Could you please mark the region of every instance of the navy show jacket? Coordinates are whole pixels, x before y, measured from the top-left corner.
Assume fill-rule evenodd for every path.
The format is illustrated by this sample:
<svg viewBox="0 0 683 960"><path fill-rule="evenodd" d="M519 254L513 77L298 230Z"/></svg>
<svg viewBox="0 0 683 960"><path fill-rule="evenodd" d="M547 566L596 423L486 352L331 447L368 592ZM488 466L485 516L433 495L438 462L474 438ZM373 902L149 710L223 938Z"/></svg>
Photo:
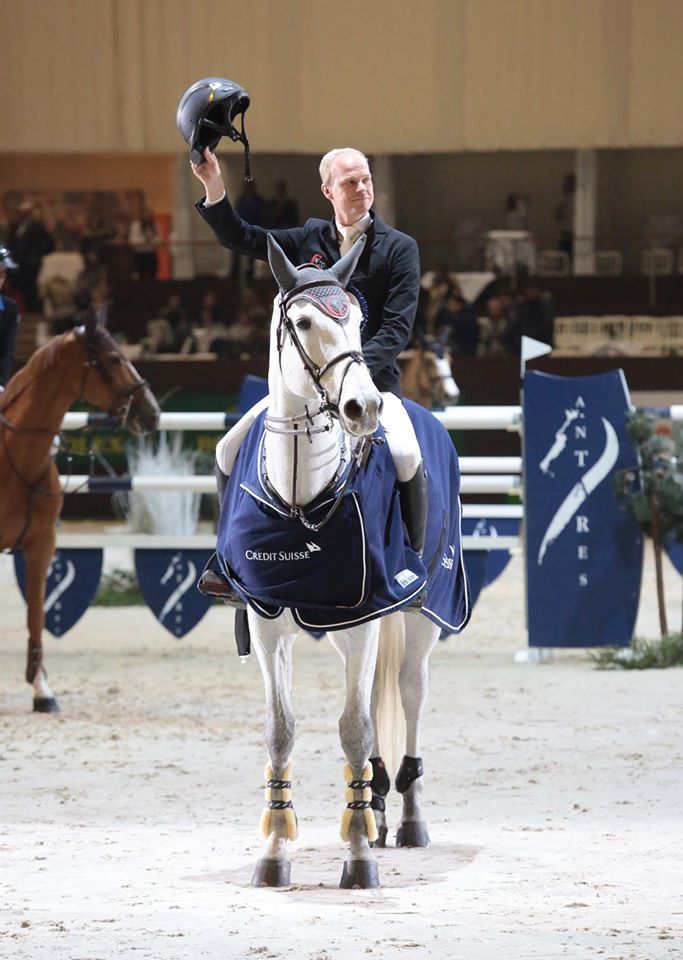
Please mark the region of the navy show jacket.
<svg viewBox="0 0 683 960"><path fill-rule="evenodd" d="M396 359L412 338L419 293L420 271L417 244L413 238L385 224L371 211L372 222L367 231L367 242L349 285L357 288L367 303L368 317L362 332L363 354L376 386L381 391L391 391L400 397L400 375ZM271 234L295 266L307 263L327 269L340 258L335 220L308 219L302 227L268 230L240 219L226 197L217 204L206 207L202 198L196 205L197 210L211 228L222 245L239 253L261 260L267 260L267 234Z"/></svg>

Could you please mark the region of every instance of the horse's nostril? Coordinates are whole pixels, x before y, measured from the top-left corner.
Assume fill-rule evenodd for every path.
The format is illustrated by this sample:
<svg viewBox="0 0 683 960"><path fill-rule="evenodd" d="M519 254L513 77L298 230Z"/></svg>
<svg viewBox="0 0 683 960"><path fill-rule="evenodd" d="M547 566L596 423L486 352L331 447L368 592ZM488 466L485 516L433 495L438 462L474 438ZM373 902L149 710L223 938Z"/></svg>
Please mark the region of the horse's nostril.
<svg viewBox="0 0 683 960"><path fill-rule="evenodd" d="M384 401L383 397L380 396L380 398L378 406L378 416L380 416L383 410L384 405Z"/></svg>
<svg viewBox="0 0 683 960"><path fill-rule="evenodd" d="M350 399L345 403L343 408L345 417L349 420L352 421L360 419L363 415L365 411L364 406L355 399Z"/></svg>

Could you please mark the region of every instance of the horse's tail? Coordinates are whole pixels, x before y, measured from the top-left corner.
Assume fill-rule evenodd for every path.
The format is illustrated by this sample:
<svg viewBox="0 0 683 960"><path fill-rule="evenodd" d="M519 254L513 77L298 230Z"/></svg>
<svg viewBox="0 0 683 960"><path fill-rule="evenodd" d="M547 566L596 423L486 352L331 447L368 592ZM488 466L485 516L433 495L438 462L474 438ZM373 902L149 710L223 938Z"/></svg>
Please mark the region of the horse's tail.
<svg viewBox="0 0 683 960"><path fill-rule="evenodd" d="M381 755L391 779L395 776L404 753L406 734L406 727L399 686L399 676L405 653L405 616L401 611L381 618L377 664L375 675L376 716L377 736Z"/></svg>

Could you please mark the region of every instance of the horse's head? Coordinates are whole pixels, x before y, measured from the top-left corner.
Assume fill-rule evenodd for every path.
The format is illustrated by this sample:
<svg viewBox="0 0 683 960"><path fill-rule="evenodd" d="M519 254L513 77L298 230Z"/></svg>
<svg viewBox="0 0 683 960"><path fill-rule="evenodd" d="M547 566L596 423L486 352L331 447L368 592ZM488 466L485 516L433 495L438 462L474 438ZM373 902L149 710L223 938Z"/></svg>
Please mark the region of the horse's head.
<svg viewBox="0 0 683 960"><path fill-rule="evenodd" d="M373 383L362 355L360 328L362 314L356 299L345 291L365 243L365 236L361 237L350 251L328 270L321 270L307 266L298 269L292 265L278 244L270 235L268 241L269 262L280 291L276 301L271 328L270 391L273 396L283 392L303 401L321 400L323 407L338 418L345 432L355 436L370 435L376 430L382 403L381 395Z"/></svg>
<svg viewBox="0 0 683 960"><path fill-rule="evenodd" d="M96 311L91 308L88 312L84 326L76 329L75 336L84 353L84 358L80 397L117 418L122 426L138 433L157 430L161 410L147 383L123 354L116 342L103 325L98 324Z"/></svg>
<svg viewBox="0 0 683 960"><path fill-rule="evenodd" d="M436 340L425 340L422 346L422 361L425 374L429 381L432 402L438 406L454 405L459 400L460 390L452 375L450 350L447 346Z"/></svg>

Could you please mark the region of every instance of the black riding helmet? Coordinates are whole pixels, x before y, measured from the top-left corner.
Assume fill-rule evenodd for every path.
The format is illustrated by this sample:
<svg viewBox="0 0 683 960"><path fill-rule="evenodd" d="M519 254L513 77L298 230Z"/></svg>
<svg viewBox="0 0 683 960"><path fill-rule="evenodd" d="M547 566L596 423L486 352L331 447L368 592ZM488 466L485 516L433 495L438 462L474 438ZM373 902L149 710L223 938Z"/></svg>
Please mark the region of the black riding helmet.
<svg viewBox="0 0 683 960"><path fill-rule="evenodd" d="M199 165L204 162L203 150L208 146L213 152L223 135L242 143L245 150L245 179L251 180L249 161L249 145L244 126L244 114L251 102L248 92L231 80L218 77L208 77L195 82L182 96L178 104L176 120L179 131L190 147L190 159ZM241 116L241 131L237 130L233 123L237 116Z"/></svg>

